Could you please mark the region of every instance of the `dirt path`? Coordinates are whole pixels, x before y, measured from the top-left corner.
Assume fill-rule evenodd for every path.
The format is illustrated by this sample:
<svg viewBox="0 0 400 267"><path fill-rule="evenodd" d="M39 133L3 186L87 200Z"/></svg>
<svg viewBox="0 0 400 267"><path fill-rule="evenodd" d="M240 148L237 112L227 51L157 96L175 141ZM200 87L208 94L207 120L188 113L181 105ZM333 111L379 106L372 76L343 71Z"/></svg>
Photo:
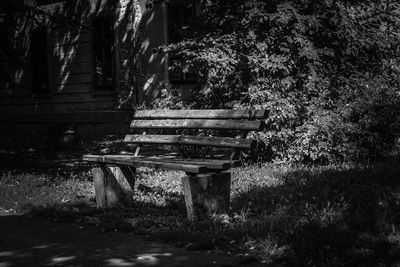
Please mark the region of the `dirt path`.
<svg viewBox="0 0 400 267"><path fill-rule="evenodd" d="M0 216L0 267L27 266L153 266L249 266L264 266L260 264L246 264L238 258L227 254L188 251L167 245L145 240L141 237L129 233L109 232L102 233L93 227L83 226L73 223L55 222L47 218L36 217L30 218L23 215Z"/></svg>

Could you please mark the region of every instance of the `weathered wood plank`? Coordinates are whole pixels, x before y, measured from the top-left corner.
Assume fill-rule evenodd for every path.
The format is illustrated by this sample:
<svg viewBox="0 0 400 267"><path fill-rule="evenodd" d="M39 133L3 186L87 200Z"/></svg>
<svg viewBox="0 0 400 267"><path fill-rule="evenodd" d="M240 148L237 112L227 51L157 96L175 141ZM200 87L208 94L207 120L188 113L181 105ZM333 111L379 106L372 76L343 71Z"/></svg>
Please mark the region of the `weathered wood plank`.
<svg viewBox="0 0 400 267"><path fill-rule="evenodd" d="M96 201L97 208L102 208L107 207L107 200L105 188L106 171L104 167L96 167L92 169L92 171L93 179L95 191Z"/></svg>
<svg viewBox="0 0 400 267"><path fill-rule="evenodd" d="M93 73L94 71L94 65L91 61L91 63L85 63L69 64L65 64L54 66L52 70L53 75L56 76L64 75L68 73L70 74L74 74Z"/></svg>
<svg viewBox="0 0 400 267"><path fill-rule="evenodd" d="M52 46L54 47L58 47L68 45L72 45L81 43L90 42L92 41L92 33L90 32L84 32L86 33L82 33L68 34L64 33L64 35L60 34L54 34L53 38L52 39Z"/></svg>
<svg viewBox="0 0 400 267"><path fill-rule="evenodd" d="M151 156L147 157L140 157L143 158L153 160L168 162L184 163L198 165L205 166L209 169L218 170L227 170L233 167L237 167L241 166L241 161L237 160L232 161L230 160L213 159L207 158L179 158L172 156Z"/></svg>
<svg viewBox="0 0 400 267"><path fill-rule="evenodd" d="M241 130L258 131L262 130L263 126L263 121L255 121L233 120L215 120L195 119L181 120L183 119L175 120L167 119L165 120L133 120L130 127L136 129L216 129L237 130Z"/></svg>
<svg viewBox="0 0 400 267"><path fill-rule="evenodd" d="M89 110L91 111L112 110L115 106L115 101L111 101L101 100L102 101L80 102L70 102L67 109L65 103L51 103L49 102L37 104L38 102L34 103L24 104L6 104L0 103L0 109L4 112L10 113L33 112L66 112L66 110L77 111ZM129 127L128 123L123 127L125 133L128 130L125 130L125 126Z"/></svg>
<svg viewBox="0 0 400 267"><path fill-rule="evenodd" d="M268 116L268 110L138 110L135 114L135 119L262 119Z"/></svg>
<svg viewBox="0 0 400 267"><path fill-rule="evenodd" d="M123 205L129 203L130 197L133 193L134 177L130 172L129 167L109 167L104 165L102 166L94 167L92 170L94 181L95 192L96 198L96 204L98 209L110 208Z"/></svg>
<svg viewBox="0 0 400 267"><path fill-rule="evenodd" d="M61 75L53 76L53 84L59 85L60 84L81 84L90 83L93 81L93 77L92 73L86 73L72 74L67 72L63 75Z"/></svg>
<svg viewBox="0 0 400 267"><path fill-rule="evenodd" d="M92 40L91 39L87 40L81 40L77 39L79 40L66 40L63 42L56 42L52 44L52 49L68 49L68 50L76 48L80 46L92 44Z"/></svg>
<svg viewBox="0 0 400 267"><path fill-rule="evenodd" d="M105 174L105 180L104 187L106 198L106 207L108 208L119 207L124 206L124 205L129 203L128 197L127 196L124 192L119 181L123 177L120 177L121 173L119 167L115 167L115 166L110 167L102 166L104 170Z"/></svg>
<svg viewBox="0 0 400 267"><path fill-rule="evenodd" d="M72 56L67 58L63 58L53 57L52 59L54 68L59 68L61 65L61 67L65 65L73 67L74 66L80 64L94 64L92 59L92 55L91 53L87 53L76 57L77 56Z"/></svg>
<svg viewBox="0 0 400 267"><path fill-rule="evenodd" d="M57 40L66 38L71 39L71 38L75 38L86 35L92 35L92 33L89 29L79 28L55 27L57 28L51 28L51 35L53 40Z"/></svg>
<svg viewBox="0 0 400 267"><path fill-rule="evenodd" d="M229 208L230 198L231 174L226 172L209 174L199 175L190 175L182 177L183 192L184 194L187 213L189 220L194 220L198 217L210 216L217 213L227 212ZM202 214L204 212L207 214Z"/></svg>
<svg viewBox="0 0 400 267"><path fill-rule="evenodd" d="M5 123L58 123L62 122L75 123L104 123L108 122L121 123L126 123L130 121L132 116L132 112L126 111L83 111L77 112L29 112L23 113L25 112L6 114L8 113L0 113L0 122Z"/></svg>
<svg viewBox="0 0 400 267"><path fill-rule="evenodd" d="M5 84L0 81L0 96L3 97L22 97L27 96L31 97L32 95L32 87L30 84L29 86L23 85L19 85Z"/></svg>
<svg viewBox="0 0 400 267"><path fill-rule="evenodd" d="M47 95L32 97L32 95L27 95L15 97L11 96L7 97L3 97L0 99L0 103L5 105L9 104L14 105L21 105L38 104L38 103L42 104L73 103L79 103L102 102L112 102L116 100L114 91L107 94L94 96L89 93L73 94L70 95L54 94L51 98ZM57 88L61 91L67 88L70 84L65 84L67 85ZM84 87L84 84L80 85Z"/></svg>
<svg viewBox="0 0 400 267"><path fill-rule="evenodd" d="M214 159L206 158L179 158L175 156L144 156L122 155L107 155L103 156L95 155L85 155L83 160L90 159L97 162L102 162L109 159L126 159L136 161L152 161L169 163L173 163L195 165L204 166L209 169L216 170L225 170L229 169L233 167L237 167L241 165L241 162L238 160L233 161L229 160Z"/></svg>
<svg viewBox="0 0 400 267"><path fill-rule="evenodd" d="M84 63L88 63L93 64L93 53L90 51L85 51L77 53L76 52L75 50L71 50L69 51L63 52L63 53L52 56L52 65L56 68L61 65L74 65Z"/></svg>
<svg viewBox="0 0 400 267"><path fill-rule="evenodd" d="M82 84L53 84L52 86L53 88L53 92L55 95L60 94L78 94L82 95L87 94L92 94L92 83L86 83Z"/></svg>
<svg viewBox="0 0 400 267"><path fill-rule="evenodd" d="M126 135L124 141L125 142L133 143L154 144L161 144L184 145L189 145L208 146L233 148L250 149L256 147L256 141L247 139L242 139L222 137L213 137L195 136L173 135Z"/></svg>
<svg viewBox="0 0 400 267"><path fill-rule="evenodd" d="M98 162L111 164L133 166L141 166L154 168L159 169L172 169L184 171L190 173L204 173L208 171L208 168L199 165L191 164L170 162L166 162L144 158L131 156L109 155L102 156L98 155L84 155L83 158L84 161L93 162Z"/></svg>
<svg viewBox="0 0 400 267"><path fill-rule="evenodd" d="M57 57L64 58L71 55L75 55L87 53L91 53L92 51L92 44L90 43L82 43L82 44L67 46L57 47L53 47L52 54L53 56Z"/></svg>

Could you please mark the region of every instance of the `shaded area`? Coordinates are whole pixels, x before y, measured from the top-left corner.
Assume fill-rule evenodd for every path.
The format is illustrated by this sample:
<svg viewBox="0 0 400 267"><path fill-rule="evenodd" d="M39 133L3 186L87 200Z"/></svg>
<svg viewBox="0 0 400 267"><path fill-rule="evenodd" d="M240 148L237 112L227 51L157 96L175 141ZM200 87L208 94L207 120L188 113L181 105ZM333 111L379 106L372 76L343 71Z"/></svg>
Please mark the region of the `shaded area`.
<svg viewBox="0 0 400 267"><path fill-rule="evenodd" d="M256 180L247 190L243 190L243 186L236 187L239 192L235 196L232 205L234 211L246 210L247 220L232 229L232 235L242 239L244 229L248 229L246 234L257 240L266 240L284 249L280 255L275 255L275 262L287 265L358 266L375 266L382 265L387 266L400 263L400 211L399 184L400 170L397 162L376 164L368 166L312 168L301 168L297 170L290 170L283 174L279 183L272 186ZM244 178L239 178L236 183L245 183ZM259 249L268 248L260 242ZM265 172L265 176L271 175Z"/></svg>
<svg viewBox="0 0 400 267"><path fill-rule="evenodd" d="M188 223L184 217L183 202L179 194L159 182L159 178L174 182L178 177L170 177L166 173L164 178L147 176L145 184L149 185L144 196L137 197L133 208L123 213L116 211L110 212L109 218L119 217L121 223L108 226L148 234L156 239L197 250L221 248L225 250L246 253L265 259L271 263L286 265L325 265L362 266L391 265L400 263L400 209L399 184L400 170L397 163L380 163L372 166L295 168L253 168L236 170L233 174L231 214L223 214L210 219L200 220L193 224Z"/></svg>
<svg viewBox="0 0 400 267"><path fill-rule="evenodd" d="M0 266L7 266L236 266L237 260L231 256L217 253L201 253L191 252L156 243L149 242L130 234L125 233L111 232L102 233L94 228L90 227L52 221L44 218L32 218L25 216L2 216L0 220Z"/></svg>
<svg viewBox="0 0 400 267"><path fill-rule="evenodd" d="M298 265L339 266L388 266L400 263L400 166L397 161L360 166L354 164L321 167L291 166L280 166L272 165L261 167L252 166L234 169L232 175L231 209L229 214L221 214L209 219L200 219L194 223L188 223L181 188L182 172L158 171L147 169L139 169L132 204L124 209L114 209L101 212L94 210L93 196L82 194L81 203L71 202L58 204L49 208L38 205L32 214L53 218L59 221L79 222L85 225L93 225L102 231L121 231L149 236L152 240L161 241L183 247L189 250L210 250L217 249L247 256L243 262L261 259L268 263L289 266ZM71 195L81 193L76 187L70 187Z"/></svg>

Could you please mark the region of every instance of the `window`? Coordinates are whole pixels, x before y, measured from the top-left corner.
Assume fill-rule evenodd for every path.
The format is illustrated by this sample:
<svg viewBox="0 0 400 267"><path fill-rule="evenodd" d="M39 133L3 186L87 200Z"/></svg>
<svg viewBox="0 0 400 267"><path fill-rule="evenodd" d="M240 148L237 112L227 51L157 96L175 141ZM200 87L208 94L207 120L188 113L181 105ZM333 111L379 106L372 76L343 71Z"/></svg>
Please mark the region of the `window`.
<svg viewBox="0 0 400 267"><path fill-rule="evenodd" d="M48 61L47 33L46 27L42 26L37 28L32 31L30 48L32 69L32 92L35 94L45 94L49 92Z"/></svg>
<svg viewBox="0 0 400 267"><path fill-rule="evenodd" d="M111 18L94 18L93 21L93 33L94 65L94 91L111 90L114 88L114 74L113 58L114 60L113 51L114 53L113 44L113 27Z"/></svg>
<svg viewBox="0 0 400 267"><path fill-rule="evenodd" d="M170 3L168 7L168 29L169 43L175 43L181 41L183 38L183 36L191 31L191 26L195 20L196 14L196 8L195 1L186 0L175 0ZM184 63L181 59L171 56L169 58L169 63L172 69L171 68L169 72L170 82L174 84L179 83L179 84L186 83L196 83L196 78L194 74L189 72L183 72Z"/></svg>
<svg viewBox="0 0 400 267"><path fill-rule="evenodd" d="M174 1L169 4L168 9L168 13L169 17L168 21L169 37L169 43L173 43L181 41L184 34L190 32L192 23L194 22L196 11L195 6L195 1L189 1L181 0L179 1Z"/></svg>

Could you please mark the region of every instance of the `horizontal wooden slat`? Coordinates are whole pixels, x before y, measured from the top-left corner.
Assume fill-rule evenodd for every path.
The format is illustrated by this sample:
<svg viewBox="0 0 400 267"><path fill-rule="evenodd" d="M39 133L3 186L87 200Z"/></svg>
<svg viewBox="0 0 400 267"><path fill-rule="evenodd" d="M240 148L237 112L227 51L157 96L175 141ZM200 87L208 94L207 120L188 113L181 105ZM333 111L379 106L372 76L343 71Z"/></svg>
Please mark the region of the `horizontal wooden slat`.
<svg viewBox="0 0 400 267"><path fill-rule="evenodd" d="M59 76L54 75L53 78L53 83L57 85L58 84L80 84L91 83L93 79L93 75L90 73L85 73L73 74L67 73L63 75L57 75Z"/></svg>
<svg viewBox="0 0 400 267"><path fill-rule="evenodd" d="M59 27L55 28L51 28L52 37L55 41L56 40L67 38L70 39L86 35L92 35L92 33L89 29L79 28L70 28L62 27Z"/></svg>
<svg viewBox="0 0 400 267"><path fill-rule="evenodd" d="M79 83L77 84L52 84L52 87L54 94L71 93L85 95L91 95L92 93L92 83Z"/></svg>
<svg viewBox="0 0 400 267"><path fill-rule="evenodd" d="M52 50L52 55L56 57L64 58L69 55L76 55L80 54L89 53L91 52L93 48L91 43L81 43L83 44L67 46L59 47L54 47Z"/></svg>
<svg viewBox="0 0 400 267"><path fill-rule="evenodd" d="M68 74L66 73L73 74L92 73L94 70L94 65L91 61L91 63L85 63L69 64L54 66L53 65L52 74L58 76Z"/></svg>
<svg viewBox="0 0 400 267"><path fill-rule="evenodd" d="M14 104L5 104L7 105L0 104L0 110L4 112L11 113L18 112L16 113L29 112L66 112L66 103L49 103L39 104L32 103L30 104L24 104L20 105ZM105 101L101 101L83 102L74 102L67 105L72 109L70 110L82 111L86 110L95 111L106 110L110 110L115 106L115 102ZM0 117L2 116L0 113Z"/></svg>
<svg viewBox="0 0 400 267"><path fill-rule="evenodd" d="M138 129L219 129L244 130L255 131L262 130L263 125L263 121L255 121L233 120L206 120L200 119L178 120L172 120L168 119L166 120L133 120L131 124L131 128Z"/></svg>
<svg viewBox="0 0 400 267"><path fill-rule="evenodd" d="M148 157L143 157L147 159L168 162L174 162L181 163L198 165L205 166L209 169L218 170L227 170L233 167L237 167L241 165L241 161L237 160L230 161L230 160L213 159L209 158L178 158L175 156L152 156Z"/></svg>
<svg viewBox="0 0 400 267"><path fill-rule="evenodd" d="M73 67L79 64L92 64L93 66L92 56L93 55L89 53L87 54L82 56L76 57L75 56L68 58L63 58L53 57L52 59L53 61L52 66L57 69L58 68L60 68L64 66L69 67Z"/></svg>
<svg viewBox="0 0 400 267"><path fill-rule="evenodd" d="M154 159L153 160L139 157L129 156L109 155L105 156L93 155L84 155L83 158L84 161L95 162L107 163L112 164L134 166L141 166L155 168L168 169L172 169L179 170L191 173L206 173L209 169L205 167L200 165L174 162L161 161Z"/></svg>
<svg viewBox="0 0 400 267"><path fill-rule="evenodd" d="M72 123L111 123L126 123L130 121L132 116L132 112L126 111L78 111L76 112L30 112L10 113L12 114L4 113L0 113L0 122L5 123Z"/></svg>
<svg viewBox="0 0 400 267"><path fill-rule="evenodd" d="M84 33L67 34L65 33L60 35L60 34L55 35L52 39L52 46L54 47L58 47L68 45L83 43L92 41L92 33L90 32L86 32Z"/></svg>
<svg viewBox="0 0 400 267"><path fill-rule="evenodd" d="M53 104L60 103L60 104L65 103L102 102L106 101L111 102L115 102L116 100L115 92L111 91L107 94L92 95L92 93L87 93L67 95L56 94L50 95L38 95L34 97L31 95L22 96L18 97L8 96L10 97L4 97L0 98L0 104L13 104L17 105L34 104L44 104L49 103ZM60 88L60 92L67 88L70 85L65 85L65 87L57 87L57 92ZM87 86L82 84L82 87Z"/></svg>
<svg viewBox="0 0 400 267"><path fill-rule="evenodd" d="M138 110L135 114L135 119L262 119L267 117L269 111L263 110Z"/></svg>
<svg viewBox="0 0 400 267"><path fill-rule="evenodd" d="M154 144L161 144L184 145L188 145L211 146L220 147L237 148L248 149L252 148L256 145L256 141L247 139L242 139L222 137L213 137L195 136L173 135L126 135L124 141L133 143Z"/></svg>
<svg viewBox="0 0 400 267"><path fill-rule="evenodd" d="M66 41L62 43L63 42L56 42L52 44L52 48L55 49L66 49L71 50L69 49L74 49L74 47L82 46L84 45L91 44L92 40L78 40L76 41L69 41L71 42Z"/></svg>
<svg viewBox="0 0 400 267"><path fill-rule="evenodd" d="M57 56L53 56L52 59L53 65L56 69L59 66L67 65L68 66L85 63L89 63L93 64L93 53L89 51L77 54L74 52L69 53Z"/></svg>
<svg viewBox="0 0 400 267"><path fill-rule="evenodd" d="M166 164L166 167L153 166L156 168L165 168L176 169L177 165L168 165L171 164L183 164L190 167L192 171L197 172L196 168L192 168L191 165L202 167L197 171L202 172L220 170L227 170L233 167L237 167L241 165L241 162L237 160L232 161L228 160L212 159L203 159L197 158L193 159L183 158L178 158L174 156L152 156L148 157L127 155L85 155L82 160L89 161L119 164L126 164L126 161L130 161L137 165L143 162L146 164L150 161L156 164L163 163L161 164ZM182 169L187 167L178 166L179 170L184 170ZM152 165L147 167L153 167Z"/></svg>

